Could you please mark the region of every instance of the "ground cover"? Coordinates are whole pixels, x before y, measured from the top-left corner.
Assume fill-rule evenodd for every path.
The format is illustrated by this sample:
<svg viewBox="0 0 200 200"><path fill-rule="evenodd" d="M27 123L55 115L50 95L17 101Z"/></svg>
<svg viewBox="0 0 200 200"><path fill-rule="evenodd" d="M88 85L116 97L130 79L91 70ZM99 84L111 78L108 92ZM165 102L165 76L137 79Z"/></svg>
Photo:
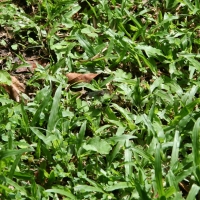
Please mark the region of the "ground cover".
<svg viewBox="0 0 200 200"><path fill-rule="evenodd" d="M92 200L107 199L133 200L138 199L170 199L185 200L200 199L199 191L200 187L200 148L199 75L200 67L199 60L200 28L199 24L200 10L200 1L181 0L149 1L135 0L81 0L77 1L67 0L15 0L0 0L0 116L0 199L48 200L53 199L88 199Z"/></svg>

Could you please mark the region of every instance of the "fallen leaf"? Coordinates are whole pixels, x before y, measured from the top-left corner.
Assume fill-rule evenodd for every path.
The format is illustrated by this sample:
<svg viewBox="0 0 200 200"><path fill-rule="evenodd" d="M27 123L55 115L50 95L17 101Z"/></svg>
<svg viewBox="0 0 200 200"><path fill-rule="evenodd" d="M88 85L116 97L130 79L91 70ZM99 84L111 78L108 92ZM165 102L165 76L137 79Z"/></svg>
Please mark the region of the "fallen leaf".
<svg viewBox="0 0 200 200"><path fill-rule="evenodd" d="M19 81L16 77L12 76L11 77L12 82L11 85L2 84L1 86L6 90L6 93L7 91L10 97L11 98L16 101L19 102L20 102L20 94L25 92L25 86L24 84L19 82Z"/></svg>
<svg viewBox="0 0 200 200"><path fill-rule="evenodd" d="M44 62L46 61L39 60L33 61L35 60L26 60L26 63L21 65L16 69L16 73L25 73L29 72L33 73L36 68L37 68L37 64L41 65L41 66L45 67L48 63Z"/></svg>
<svg viewBox="0 0 200 200"><path fill-rule="evenodd" d="M68 83L73 84L71 83L82 82L86 82L88 83L97 76L100 74L90 73L86 74L74 73L69 73L66 75L68 79Z"/></svg>
<svg viewBox="0 0 200 200"><path fill-rule="evenodd" d="M16 73L25 73L29 72L33 73L34 71L37 67L37 62L33 61L26 61L27 64L23 64L19 67L16 69Z"/></svg>

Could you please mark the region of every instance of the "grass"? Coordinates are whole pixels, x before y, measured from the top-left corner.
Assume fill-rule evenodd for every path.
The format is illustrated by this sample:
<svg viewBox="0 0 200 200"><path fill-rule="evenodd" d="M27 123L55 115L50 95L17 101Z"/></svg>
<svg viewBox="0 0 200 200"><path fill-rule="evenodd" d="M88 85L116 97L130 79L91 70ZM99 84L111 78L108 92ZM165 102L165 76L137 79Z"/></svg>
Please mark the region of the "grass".
<svg viewBox="0 0 200 200"><path fill-rule="evenodd" d="M153 1L131 0L84 0L80 1L50 0L37 1L33 0L19 1L3 0L0 4L0 60L1 64L0 79L1 84L11 84L10 75L15 75L19 80L20 74L26 84L26 94L22 94L20 103L12 100L1 85L0 102L0 199L38 200L65 199L88 199L92 200L115 199L129 200L160 199L187 200L200 199L200 145L199 78L200 66L199 62L200 28L198 24L200 13L200 1L178 0ZM73 72L82 74L95 73L99 75L89 83L70 83L66 75ZM17 74L16 70L26 65L29 60L37 62L34 72L22 72Z"/></svg>

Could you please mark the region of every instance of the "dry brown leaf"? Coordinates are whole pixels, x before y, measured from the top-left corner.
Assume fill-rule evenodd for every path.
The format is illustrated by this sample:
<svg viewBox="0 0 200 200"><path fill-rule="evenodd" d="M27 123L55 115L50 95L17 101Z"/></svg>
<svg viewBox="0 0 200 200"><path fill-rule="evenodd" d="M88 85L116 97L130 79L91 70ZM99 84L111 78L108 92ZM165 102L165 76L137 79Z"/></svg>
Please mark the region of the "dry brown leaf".
<svg viewBox="0 0 200 200"><path fill-rule="evenodd" d="M39 60L35 60L37 61L31 60L26 60L26 63L28 64L23 64L23 66L16 69L16 72L19 73L24 73L29 72L33 73L36 68L37 68L37 64L41 65L45 67L48 63L43 62L45 61Z"/></svg>
<svg viewBox="0 0 200 200"><path fill-rule="evenodd" d="M69 73L66 75L68 79L68 83L73 84L71 83L82 82L86 82L88 83L97 76L100 74L90 73L86 74L74 73Z"/></svg>
<svg viewBox="0 0 200 200"><path fill-rule="evenodd" d="M28 64L24 64L23 67L21 67L17 68L16 72L19 73L29 72L33 73L34 71L37 67L37 62L35 61L31 61L27 60L26 63Z"/></svg>
<svg viewBox="0 0 200 200"><path fill-rule="evenodd" d="M19 81L16 77L12 76L11 77L12 83L13 84L9 85L2 84L2 86L8 93L10 97L11 98L16 101L19 102L20 100L20 94L25 92L25 86L24 84L19 82Z"/></svg>

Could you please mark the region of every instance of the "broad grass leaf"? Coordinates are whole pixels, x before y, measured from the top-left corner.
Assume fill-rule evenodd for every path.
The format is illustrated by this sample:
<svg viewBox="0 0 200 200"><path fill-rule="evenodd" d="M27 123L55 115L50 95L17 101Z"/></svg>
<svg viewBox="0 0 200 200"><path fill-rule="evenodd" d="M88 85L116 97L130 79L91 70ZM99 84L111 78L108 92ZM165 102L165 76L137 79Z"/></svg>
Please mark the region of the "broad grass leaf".
<svg viewBox="0 0 200 200"><path fill-rule="evenodd" d="M20 149L18 150L10 150L0 151L0 159L2 159L13 156L22 155L24 153L29 152L34 150L30 149Z"/></svg>
<svg viewBox="0 0 200 200"><path fill-rule="evenodd" d="M133 13L130 13L126 8L125 11L128 16L136 26L138 29L142 28L142 25L138 22L140 21L137 21L136 17L131 14Z"/></svg>
<svg viewBox="0 0 200 200"><path fill-rule="evenodd" d="M49 93L48 92L46 96L38 108L34 116L33 117L32 121L31 122L31 126L35 126L36 124L40 119L40 115L42 112L47 106L48 105L51 98L51 90Z"/></svg>
<svg viewBox="0 0 200 200"><path fill-rule="evenodd" d="M112 163L113 161L116 157L122 147L124 146L125 142L123 139L121 142L120 140L117 144L112 150L108 156L108 160L107 158L108 162L108 168Z"/></svg>
<svg viewBox="0 0 200 200"><path fill-rule="evenodd" d="M105 113L108 117L110 120L118 121L118 119L112 109L108 106L107 108L106 106Z"/></svg>
<svg viewBox="0 0 200 200"><path fill-rule="evenodd" d="M176 191L175 187L172 186L168 188L167 189L165 192L165 197L162 199L170 199L168 198L172 196L172 195L176 193Z"/></svg>
<svg viewBox="0 0 200 200"><path fill-rule="evenodd" d="M121 69L117 69L114 73L114 81L119 82L125 83L123 82L128 81L132 78L132 77L131 73L127 73L125 72Z"/></svg>
<svg viewBox="0 0 200 200"><path fill-rule="evenodd" d="M77 147L77 151L80 155L80 149L84 139L86 128L87 121L85 121L83 122L78 135L77 136L77 142L76 149Z"/></svg>
<svg viewBox="0 0 200 200"><path fill-rule="evenodd" d="M108 164L109 167L112 163L112 162L115 158L119 152L122 147L124 146L125 140L119 140L117 143L117 144L112 150L108 156L107 158ZM118 137L122 136L122 135L124 132L126 128L124 127L119 126L117 131L116 133L116 137ZM110 138L111 140L113 139L111 138Z"/></svg>
<svg viewBox="0 0 200 200"><path fill-rule="evenodd" d="M132 130L136 129L135 128L135 124L133 123L133 119L128 115L132 114L130 113L123 108L114 103L113 102L112 107L113 107L122 114L125 119L127 120L129 128Z"/></svg>
<svg viewBox="0 0 200 200"><path fill-rule="evenodd" d="M198 105L200 101L200 99L197 99L192 102L183 107L179 113L174 118L171 122L170 125L170 127L177 125L180 121L182 119L186 116L191 114L196 105Z"/></svg>
<svg viewBox="0 0 200 200"><path fill-rule="evenodd" d="M87 37L85 37L81 34L79 33L81 32L77 32L76 35L76 37L81 46L85 49L86 53L89 57L90 58L91 58L96 55L96 53L90 42L85 38Z"/></svg>
<svg viewBox="0 0 200 200"><path fill-rule="evenodd" d="M196 195L199 193L200 187L195 184L193 184L186 199L186 200L190 200L195 199Z"/></svg>
<svg viewBox="0 0 200 200"><path fill-rule="evenodd" d="M73 200L77 200L77 199L71 192L63 190L64 189L58 189L54 188L56 189L52 188L54 189L48 189L43 192L50 193L54 193L58 194L63 195Z"/></svg>
<svg viewBox="0 0 200 200"><path fill-rule="evenodd" d="M108 77L101 83L100 82L100 87L102 87L111 82L112 80L113 82L114 76L112 75Z"/></svg>
<svg viewBox="0 0 200 200"><path fill-rule="evenodd" d="M94 91L98 92L99 90L99 88L93 86L95 85L88 83L80 81L81 82L77 82L74 86L73 84L72 88L87 88L93 91Z"/></svg>
<svg viewBox="0 0 200 200"><path fill-rule="evenodd" d="M152 124L149 118L146 114L143 114L142 116L142 120L145 125L146 125L148 129L147 128L148 132L151 131L154 136L156 133Z"/></svg>
<svg viewBox="0 0 200 200"><path fill-rule="evenodd" d="M157 72L157 66L153 64L146 58L144 58L146 57L140 54L138 54L138 55L149 68L154 75L156 76Z"/></svg>
<svg viewBox="0 0 200 200"><path fill-rule="evenodd" d="M179 156L179 150L180 140L179 131L176 131L175 134L174 138L174 142L171 156L170 167L173 168L179 161L178 154Z"/></svg>
<svg viewBox="0 0 200 200"><path fill-rule="evenodd" d="M157 58L159 56L164 56L161 50L150 46L144 45L142 45L138 44L135 48L140 50L144 50L148 57L153 57Z"/></svg>
<svg viewBox="0 0 200 200"><path fill-rule="evenodd" d="M197 60L192 57L188 56L184 56L193 66L193 68L194 66L196 70L199 71L200 71L200 64Z"/></svg>
<svg viewBox="0 0 200 200"><path fill-rule="evenodd" d="M18 154L15 159L14 163L13 163L8 176L11 180L12 179L16 168L21 159L21 154Z"/></svg>
<svg viewBox="0 0 200 200"><path fill-rule="evenodd" d="M29 181L34 178L33 175L26 173L15 171L13 175L15 178L22 180Z"/></svg>
<svg viewBox="0 0 200 200"><path fill-rule="evenodd" d="M94 37L92 38L98 37L98 34L96 33L95 32L96 29L94 27L90 26L87 25L87 27L82 29L81 32L82 33L83 33L89 36L90 37Z"/></svg>
<svg viewBox="0 0 200 200"><path fill-rule="evenodd" d="M105 190L109 192L116 190L130 188L134 186L130 183L128 182L116 182L118 183L111 186L107 186Z"/></svg>
<svg viewBox="0 0 200 200"><path fill-rule="evenodd" d="M69 1L69 5L66 5L67 4L68 4L67 0L66 2L65 0L64 3L65 1L65 6L68 6L68 8L67 7L65 8L64 6L63 12L64 10L64 15L65 19L69 19L81 9L81 7L73 1L70 2ZM62 0L61 2L60 0L61 4L58 9L59 10L62 6L63 8ZM60 13L57 14L60 15ZM65 24L68 25L68 23ZM66 11L67 8L68 10Z"/></svg>
<svg viewBox="0 0 200 200"><path fill-rule="evenodd" d="M1 177L4 179L5 179L5 183L9 185L14 187L16 189L14 190L20 191L21 195L23 195L27 197L28 195L26 190L25 187L21 186L17 183L9 178L5 177Z"/></svg>
<svg viewBox="0 0 200 200"><path fill-rule="evenodd" d="M10 74L6 71L2 70L0 70L0 84L12 85L11 84L12 82Z"/></svg>
<svg viewBox="0 0 200 200"><path fill-rule="evenodd" d="M194 160L194 164L196 167L196 175L198 179L199 184L200 182L200 118L198 118L198 119L195 123L192 133L192 149Z"/></svg>
<svg viewBox="0 0 200 200"><path fill-rule="evenodd" d="M167 178L171 187L172 185L176 190L177 192L179 190L178 183L176 177L172 171L171 169L168 171Z"/></svg>
<svg viewBox="0 0 200 200"><path fill-rule="evenodd" d="M200 2L197 0L195 0L195 5L196 9L200 9Z"/></svg>
<svg viewBox="0 0 200 200"><path fill-rule="evenodd" d="M54 141L54 140L58 138L54 135L52 134L51 134L48 136L46 136L37 129L39 128L34 127L30 127L31 131L40 139L47 145L50 145L50 142Z"/></svg>
<svg viewBox="0 0 200 200"><path fill-rule="evenodd" d="M164 81L161 77L157 77L159 78L156 78L152 85L150 87L150 92L152 93L156 88L160 88L161 84L165 83L164 82Z"/></svg>
<svg viewBox="0 0 200 200"><path fill-rule="evenodd" d="M22 102L21 106L22 120L22 126L21 124L22 128L24 128L26 132L26 134L29 134L30 131L29 126L29 119L27 113L24 108L24 104Z"/></svg>
<svg viewBox="0 0 200 200"><path fill-rule="evenodd" d="M87 151L93 151L97 152L101 154L109 154L110 150L112 149L109 143L105 142L107 141L99 138L101 137L92 137L94 138L90 139L88 143L83 145L82 147Z"/></svg>
<svg viewBox="0 0 200 200"><path fill-rule="evenodd" d="M155 115L155 111L156 107L155 108L156 102L156 98L155 96L153 100L152 101L154 102L149 101L151 104L152 105L149 111L149 113L148 117L151 122L152 122Z"/></svg>
<svg viewBox="0 0 200 200"><path fill-rule="evenodd" d="M142 186L138 181L138 180L135 179L134 181L136 189L139 195L141 200L145 199L146 200L151 200L148 196L148 192L146 191L145 190Z"/></svg>
<svg viewBox="0 0 200 200"><path fill-rule="evenodd" d="M149 162L154 163L155 161L154 157L147 152L143 150L138 148L139 147L131 147L131 148L133 152L138 154L143 158L144 158L149 161Z"/></svg>
<svg viewBox="0 0 200 200"><path fill-rule="evenodd" d="M100 133L104 132L104 130L109 128L110 127L112 126L110 125L104 125L102 126L95 131L95 133Z"/></svg>
<svg viewBox="0 0 200 200"><path fill-rule="evenodd" d="M191 175L191 173L193 173L195 171L196 167L194 166L188 168L186 168L188 169L180 172L181 173L176 174L176 178L175 176L177 184L179 183L187 177Z"/></svg>
<svg viewBox="0 0 200 200"><path fill-rule="evenodd" d="M76 191L85 192L97 192L104 193L104 191L98 187L91 186L85 185L78 185L74 187L75 192Z"/></svg>
<svg viewBox="0 0 200 200"><path fill-rule="evenodd" d="M109 45L106 52L105 57L107 59L111 58L113 56L112 52L113 53L115 41L113 38L111 38L109 44Z"/></svg>
<svg viewBox="0 0 200 200"><path fill-rule="evenodd" d="M170 10L171 9L175 8L179 2L178 0L166 0L166 9Z"/></svg>
<svg viewBox="0 0 200 200"><path fill-rule="evenodd" d="M132 153L131 146L132 146L130 141L128 140L126 140L125 143L124 159L124 162L127 163L124 167L125 167L125 177L127 182L132 176L133 168L131 164L129 164L132 160Z"/></svg>
<svg viewBox="0 0 200 200"><path fill-rule="evenodd" d="M55 127L56 123L58 119L58 115L60 103L60 100L62 92L62 85L60 85L57 89L55 93L55 96L54 96L52 105L49 118L47 128L47 129L50 133Z"/></svg>
<svg viewBox="0 0 200 200"><path fill-rule="evenodd" d="M171 21L179 19L179 16L174 16L170 13L165 12L164 16L164 20L161 20L163 21L159 23L152 28L152 29L156 29L166 24L166 23L173 22Z"/></svg>
<svg viewBox="0 0 200 200"><path fill-rule="evenodd" d="M195 8L191 1L187 0L182 0L182 3L188 6L188 8L192 11L196 10L195 9ZM193 14L195 14L194 12Z"/></svg>
<svg viewBox="0 0 200 200"><path fill-rule="evenodd" d="M194 96L197 94L199 87L200 86L194 85L193 85L191 89L189 89L191 90L186 93L185 94L183 98L182 98L184 102L182 103L187 104L188 104L192 102L196 97Z"/></svg>
<svg viewBox="0 0 200 200"><path fill-rule="evenodd" d="M128 140L135 138L138 138L135 136L124 134L125 135L115 136L108 138L107 142L108 141L112 141L116 142Z"/></svg>
<svg viewBox="0 0 200 200"><path fill-rule="evenodd" d="M155 171L155 178L157 190L160 198L164 196L164 190L163 186L162 173L161 161L160 148L160 144L157 144L156 148L155 157L155 165L154 163Z"/></svg>
<svg viewBox="0 0 200 200"><path fill-rule="evenodd" d="M162 90L157 90L156 89L155 94L160 97L163 101L167 102L172 105L174 101L173 97L174 99L174 97L169 91L168 93Z"/></svg>

